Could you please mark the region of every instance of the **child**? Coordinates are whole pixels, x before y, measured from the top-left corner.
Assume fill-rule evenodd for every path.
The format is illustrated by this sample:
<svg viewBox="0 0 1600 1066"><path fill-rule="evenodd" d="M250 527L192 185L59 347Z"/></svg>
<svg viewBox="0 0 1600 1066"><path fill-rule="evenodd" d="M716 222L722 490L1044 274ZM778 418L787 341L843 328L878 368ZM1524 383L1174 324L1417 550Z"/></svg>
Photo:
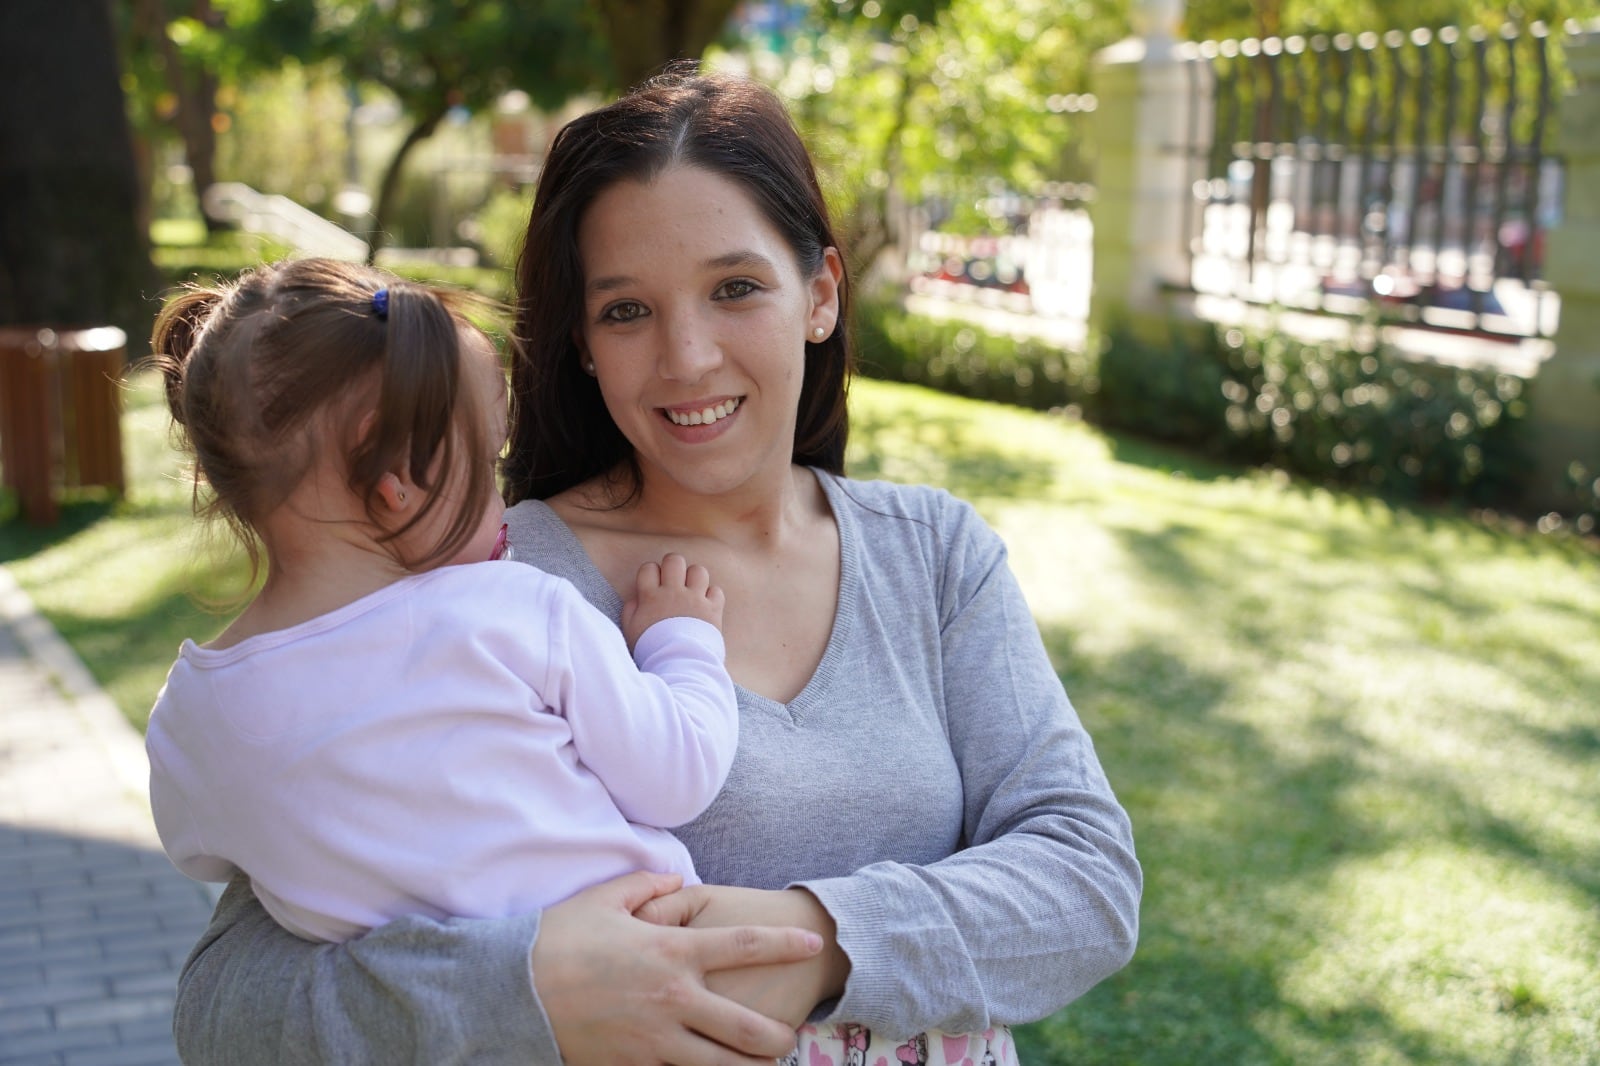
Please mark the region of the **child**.
<svg viewBox="0 0 1600 1066"><path fill-rule="evenodd" d="M494 461L506 434L506 382L489 339L468 320L469 298L343 262L307 258L260 267L221 289L194 289L168 302L151 339L166 378L169 406L197 460L196 510L220 514L266 571L260 591L222 635L204 646L186 640L152 711L147 735L153 812L167 855L192 878L223 882L242 869L267 910L290 931L311 940L343 940L399 915L491 917L545 907L588 885L640 867L696 878L686 849L665 829L694 819L721 789L736 747L737 712L720 630L724 598L705 570L674 554L640 569L621 632L568 583L525 565L493 561L505 544Z"/></svg>

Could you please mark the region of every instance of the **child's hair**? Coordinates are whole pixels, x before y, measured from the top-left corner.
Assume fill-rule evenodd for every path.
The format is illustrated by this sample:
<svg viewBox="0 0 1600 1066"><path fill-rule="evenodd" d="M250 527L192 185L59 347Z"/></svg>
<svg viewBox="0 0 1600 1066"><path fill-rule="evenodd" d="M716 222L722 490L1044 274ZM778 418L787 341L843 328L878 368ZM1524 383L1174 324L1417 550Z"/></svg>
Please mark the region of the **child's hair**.
<svg viewBox="0 0 1600 1066"><path fill-rule="evenodd" d="M153 360L164 374L168 407L196 461L194 504L197 515L219 517L245 546L254 573L260 565L260 524L301 482L319 449L338 448L350 487L375 519L376 491L385 472L403 469L414 483L430 491L418 512L383 539L399 537L452 495L457 508L436 545L401 564L417 570L453 553L470 537L495 486L480 392L462 377L461 330L474 327L467 314L488 311L493 304L470 294L402 280L373 268L329 259L303 258L262 265L219 287L190 286L169 299L156 320L151 341ZM471 472L460 492L442 492L462 468Z"/></svg>

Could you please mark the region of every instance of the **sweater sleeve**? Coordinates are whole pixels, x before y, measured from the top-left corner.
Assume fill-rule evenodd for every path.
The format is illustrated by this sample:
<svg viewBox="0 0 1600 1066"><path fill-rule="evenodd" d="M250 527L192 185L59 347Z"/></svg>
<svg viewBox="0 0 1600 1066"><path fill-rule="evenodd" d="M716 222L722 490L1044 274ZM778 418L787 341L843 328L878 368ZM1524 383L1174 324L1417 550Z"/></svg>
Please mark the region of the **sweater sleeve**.
<svg viewBox="0 0 1600 1066"><path fill-rule="evenodd" d="M224 892L209 927L188 958L178 983L173 1028L182 1061L195 1063L274 1064L499 1064L562 1066L550 1025L533 991L530 959L540 915L491 920L401 918L341 945L302 941L278 926L260 906L241 875Z"/></svg>
<svg viewBox="0 0 1600 1066"><path fill-rule="evenodd" d="M551 662L556 673L546 690L567 720L579 760L599 777L624 817L639 824L671 829L695 818L711 803L726 779L734 757L738 735L738 712L734 687L724 667L725 648L721 632L708 622L688 617L668 618L650 627L639 639L632 657L616 626L565 583L550 620Z"/></svg>
<svg viewBox="0 0 1600 1066"><path fill-rule="evenodd" d="M802 882L830 911L852 968L844 994L828 1013L828 1020L858 1022L895 1038L934 1028L960 1033L1039 1019L1071 1001L1129 962L1136 942L1142 881L1128 821L1051 663L997 535L963 504L933 553L943 561L940 583L940 674L947 731L964 790L963 835L966 846L944 860L922 866L889 862L874 863L849 876Z"/></svg>

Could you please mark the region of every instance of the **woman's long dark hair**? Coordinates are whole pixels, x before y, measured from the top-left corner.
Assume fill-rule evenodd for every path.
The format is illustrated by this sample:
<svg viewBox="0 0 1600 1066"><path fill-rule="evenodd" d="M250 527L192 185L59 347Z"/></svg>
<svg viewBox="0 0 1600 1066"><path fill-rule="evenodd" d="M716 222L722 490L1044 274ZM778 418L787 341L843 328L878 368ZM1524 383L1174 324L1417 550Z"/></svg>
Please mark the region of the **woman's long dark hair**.
<svg viewBox="0 0 1600 1066"><path fill-rule="evenodd" d="M692 166L726 177L742 186L795 253L803 277L811 278L823 267L825 248L838 247L814 167L781 101L767 88L742 77L697 74L691 65L679 63L613 103L571 121L554 139L541 174L516 275L518 296L515 332L522 350L513 368L510 449L504 468L508 500L545 499L600 474L619 472L621 500L638 492L640 475L633 449L609 415L596 381L580 368L577 342L585 296L577 230L586 210L602 192L623 180L647 181L672 166ZM793 451L793 461L842 474L848 430L846 391L853 368L848 329L849 289L847 276L839 284L840 324L824 342L808 344Z"/></svg>

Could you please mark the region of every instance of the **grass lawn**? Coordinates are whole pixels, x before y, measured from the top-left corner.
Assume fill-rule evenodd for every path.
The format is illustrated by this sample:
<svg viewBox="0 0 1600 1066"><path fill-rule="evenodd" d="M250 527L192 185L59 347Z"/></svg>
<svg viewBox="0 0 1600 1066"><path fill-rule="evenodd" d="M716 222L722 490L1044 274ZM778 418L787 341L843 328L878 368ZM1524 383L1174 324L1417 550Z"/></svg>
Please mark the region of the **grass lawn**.
<svg viewBox="0 0 1600 1066"><path fill-rule="evenodd" d="M1062 419L863 380L854 389L853 474L939 483L974 501L1003 534L1059 669L1132 816L1147 880L1140 951L1128 969L1054 1017L1020 1032L1027 1064L1600 1064L1600 552L1576 540L1535 536L1195 461ZM221 622L191 605L191 590L224 595L239 570L206 564L165 439L165 415L148 378L131 391L125 430L133 489L126 503L75 501L49 534L0 523L0 558L139 724L183 635L209 635Z"/></svg>

